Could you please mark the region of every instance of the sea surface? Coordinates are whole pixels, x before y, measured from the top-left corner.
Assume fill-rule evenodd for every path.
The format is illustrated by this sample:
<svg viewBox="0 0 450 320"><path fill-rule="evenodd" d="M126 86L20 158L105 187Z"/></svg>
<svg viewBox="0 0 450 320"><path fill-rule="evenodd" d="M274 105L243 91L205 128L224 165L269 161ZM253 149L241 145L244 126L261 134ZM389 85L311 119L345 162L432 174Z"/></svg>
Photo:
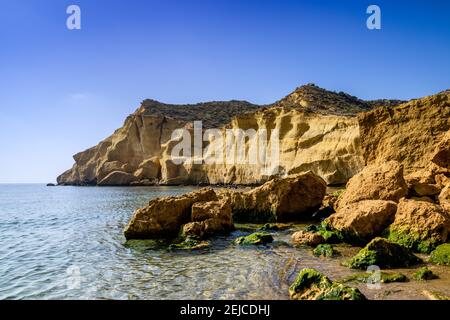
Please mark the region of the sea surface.
<svg viewBox="0 0 450 320"><path fill-rule="evenodd" d="M357 252L357 248L342 247L337 249L342 253L340 258L327 259L314 257L309 248L294 248L288 244L290 235L304 225L293 225L290 230L274 233L275 242L269 246L249 247L239 247L232 244L233 239L259 227L255 225L238 225L238 230L226 237L214 237L210 248L194 252L172 251L154 245L152 241L126 241L123 235L123 229L135 210L146 205L150 199L162 196L177 195L196 189L192 187L107 187L49 187L37 184L0 185L0 299L289 299L288 289L300 268L315 267L334 280L356 272L339 265L341 260ZM371 299L424 299L423 290L446 292L450 287L448 269L436 267L435 271L441 274L441 280L428 285L416 282L385 285L380 289L369 289L365 283L357 286Z"/></svg>

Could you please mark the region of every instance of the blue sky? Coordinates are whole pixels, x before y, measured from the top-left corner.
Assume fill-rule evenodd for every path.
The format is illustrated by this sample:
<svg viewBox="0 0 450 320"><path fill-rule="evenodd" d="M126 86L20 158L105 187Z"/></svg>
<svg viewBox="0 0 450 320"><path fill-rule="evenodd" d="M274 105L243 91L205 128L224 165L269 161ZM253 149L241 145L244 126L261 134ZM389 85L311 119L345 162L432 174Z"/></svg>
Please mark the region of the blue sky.
<svg viewBox="0 0 450 320"><path fill-rule="evenodd" d="M0 0L0 183L23 182L49 182L73 164L72 155L95 144L121 126L126 116L135 110L143 99L151 98L170 103L189 103L212 100L242 99L257 103L270 103L283 97L301 84L312 82L331 90L344 91L366 99L385 98L407 99L432 94L450 87L450 1L396 1L318 0L303 1L231 0L121 0ZM371 4L380 5L382 13L382 29L374 31L366 29L366 8ZM81 7L82 30L69 31L66 27L66 7L74 3Z"/></svg>

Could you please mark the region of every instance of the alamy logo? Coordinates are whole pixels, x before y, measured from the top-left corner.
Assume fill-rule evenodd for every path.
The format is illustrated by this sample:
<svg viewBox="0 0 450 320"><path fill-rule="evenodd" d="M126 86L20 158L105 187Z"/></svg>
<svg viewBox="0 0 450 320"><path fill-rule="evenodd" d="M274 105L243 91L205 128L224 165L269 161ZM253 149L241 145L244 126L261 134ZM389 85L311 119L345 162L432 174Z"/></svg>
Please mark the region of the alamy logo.
<svg viewBox="0 0 450 320"><path fill-rule="evenodd" d="M178 129L172 132L171 140L178 143L171 150L171 159L174 164L178 165L186 163L216 165L254 165L261 168L261 174L270 176L278 174L280 161L279 130L275 129L268 130L264 128L243 130L238 128L230 129L208 129L203 131L202 121L195 121L192 129Z"/></svg>
<svg viewBox="0 0 450 320"><path fill-rule="evenodd" d="M368 29L371 30L380 30L381 28L381 10L379 6L375 5L370 5L367 9L366 13L371 15L367 18L366 24Z"/></svg>
<svg viewBox="0 0 450 320"><path fill-rule="evenodd" d="M66 12L69 16L66 21L66 25L69 30L80 30L81 28L81 10L79 6L77 5L71 5L67 7Z"/></svg>

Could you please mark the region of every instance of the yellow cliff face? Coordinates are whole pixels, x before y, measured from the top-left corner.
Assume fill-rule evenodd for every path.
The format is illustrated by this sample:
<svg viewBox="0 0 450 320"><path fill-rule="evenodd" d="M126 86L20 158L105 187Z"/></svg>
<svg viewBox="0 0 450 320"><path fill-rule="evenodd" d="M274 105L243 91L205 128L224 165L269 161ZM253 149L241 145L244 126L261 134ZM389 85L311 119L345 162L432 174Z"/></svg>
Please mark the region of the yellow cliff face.
<svg viewBox="0 0 450 320"><path fill-rule="evenodd" d="M270 176L264 169L265 164L260 161L253 162L244 160L250 158L255 144L254 140L248 139L243 143L244 161L225 161L217 163L208 160L216 155L210 150L223 149L225 138L214 140L204 148L201 159L195 163L192 158L179 165L172 162L172 150L180 141L176 139L171 140L172 133L175 129L192 127L188 124L167 117L144 115L139 110L126 120L124 126L97 146L75 156L76 165L57 179L60 184L98 184L102 185L143 184L155 182L162 184L196 184L200 183L219 184L256 184L266 181ZM311 171L319 175L329 184L343 184L363 167L363 160L359 147L359 131L356 118L352 117L329 115L321 115L295 110L274 107L252 113L243 114L234 118L229 125L221 129L224 138L226 130L253 129L257 133L265 129L269 138L272 132L278 131L279 155L279 164L275 176ZM271 153L271 141L267 146L267 152Z"/></svg>
<svg viewBox="0 0 450 320"><path fill-rule="evenodd" d="M260 184L275 176L282 177L287 175L311 171L323 178L327 184L342 184L362 169L365 160L369 162L385 152L384 148L389 148L389 144L378 145L376 141L387 134L393 137L393 143L401 144L403 140L396 140L396 126L384 129L392 109L379 109L373 112L367 111L380 105L391 106L401 102L394 100L365 101L344 93L332 92L309 84L298 88L291 94L271 105L259 106L244 101L210 102L191 105L171 105L152 100L145 100L137 111L127 118L122 128L96 146L74 156L75 166L58 177L58 184L81 185L141 185L164 184ZM416 139L435 139L431 137L421 138L425 133L411 125L401 130L404 135L411 129L421 135ZM432 113L425 111L434 127L447 120L438 120ZM192 139L182 149L179 145L185 140L185 134ZM360 146L360 126L364 139L364 148ZM198 131L195 121L202 121L202 128ZM402 122L402 112L395 111L399 116L398 123ZM175 135L175 130L183 128L185 132ZM358 112L365 112L360 118L355 117ZM230 149L229 141L237 146ZM420 109L413 118L420 117ZM232 135L243 130L243 135ZM200 142L196 144L198 135L200 131ZM185 152L193 147L190 154ZM411 150L406 148L402 154ZM181 155L185 161L173 161L180 160Z"/></svg>

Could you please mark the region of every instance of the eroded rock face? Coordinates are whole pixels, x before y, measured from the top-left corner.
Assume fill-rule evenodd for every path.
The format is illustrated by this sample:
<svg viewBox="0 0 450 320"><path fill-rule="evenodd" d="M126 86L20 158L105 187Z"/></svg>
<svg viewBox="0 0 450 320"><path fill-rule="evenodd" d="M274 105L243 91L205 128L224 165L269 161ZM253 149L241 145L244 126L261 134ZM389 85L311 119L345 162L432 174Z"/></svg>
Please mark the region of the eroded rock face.
<svg viewBox="0 0 450 320"><path fill-rule="evenodd" d="M182 235L185 237L190 237L203 238L215 234L228 232L234 229L232 218L231 206L229 199L220 199L219 201L199 202L193 204L191 208L191 222L184 225L182 229Z"/></svg>
<svg viewBox="0 0 450 320"><path fill-rule="evenodd" d="M342 234L346 240L352 242L363 243L382 233L393 221L397 210L397 206L395 202L391 201L377 200L364 200L359 202L349 204L340 208L337 212L333 214L325 220L328 225Z"/></svg>
<svg viewBox="0 0 450 320"><path fill-rule="evenodd" d="M365 296L356 288L349 287L340 283L334 282L319 272L314 269L302 269L299 273L294 283L289 287L290 298L294 300L366 300Z"/></svg>
<svg viewBox="0 0 450 320"><path fill-rule="evenodd" d="M177 196L158 198L150 201L148 206L137 210L125 229L124 234L127 239L146 239L172 237L177 235L183 225L191 221L191 210L194 203L201 202L217 201L218 198L214 190L206 188L201 190L189 193L181 196Z"/></svg>
<svg viewBox="0 0 450 320"><path fill-rule="evenodd" d="M404 167L406 175L426 167L432 160L440 166L447 166L448 149L442 146L442 151L436 154L436 150L442 142L450 128L450 90L435 95L410 101L393 108L380 108L367 112L358 114L358 118L360 129L362 153L365 159L366 164L382 164L392 160L399 161Z"/></svg>
<svg viewBox="0 0 450 320"><path fill-rule="evenodd" d="M403 245L408 248L412 249L419 252L429 253L438 245L447 241L450 230L450 216L443 208L438 205L422 201L418 201L402 199L399 203L393 224L389 228L389 239Z"/></svg>
<svg viewBox="0 0 450 320"><path fill-rule="evenodd" d="M277 178L267 182L261 186L246 192L231 192L229 195L231 200L234 221L251 222L292 221L301 220L312 215L321 205L326 192L326 184L324 180L311 172L293 175L285 178Z"/></svg>
<svg viewBox="0 0 450 320"><path fill-rule="evenodd" d="M127 118L122 128L96 146L74 156L75 166L58 177L58 184L77 185L96 185L115 170L136 176L134 183L138 185L147 183L139 181L156 181L160 184L241 184L246 185L263 183L275 175L281 176L311 171L320 176L329 184L342 184L362 169L364 162L360 148L358 121L355 116L356 112L365 111L383 102L366 102L345 94L330 92L311 85L307 85L297 89L294 93L268 107L257 106L243 101L216 102L194 105L172 106L149 100L144 101L139 109ZM221 149L222 140L218 139L204 146L203 163L194 163L192 157L182 164L173 164L171 154L175 146L180 142L179 137L171 137L176 129L185 128L192 134L192 122L196 120L203 120L204 129L214 128L221 129L223 133L227 130L254 130L257 134L267 130L268 138L276 129L279 133L279 167L270 174L264 169L265 165L261 163L208 163L212 150ZM254 137L244 142L245 158L249 158L255 144ZM269 151L273 144L267 145ZM107 185L108 179L102 184Z"/></svg>
<svg viewBox="0 0 450 320"><path fill-rule="evenodd" d="M364 200L382 200L398 202L403 197L407 195L408 191L408 187L403 176L403 167L397 161L390 161L385 163L367 166L358 174L351 178L347 184L347 188L339 198L337 202L337 206L338 210L344 206Z"/></svg>

